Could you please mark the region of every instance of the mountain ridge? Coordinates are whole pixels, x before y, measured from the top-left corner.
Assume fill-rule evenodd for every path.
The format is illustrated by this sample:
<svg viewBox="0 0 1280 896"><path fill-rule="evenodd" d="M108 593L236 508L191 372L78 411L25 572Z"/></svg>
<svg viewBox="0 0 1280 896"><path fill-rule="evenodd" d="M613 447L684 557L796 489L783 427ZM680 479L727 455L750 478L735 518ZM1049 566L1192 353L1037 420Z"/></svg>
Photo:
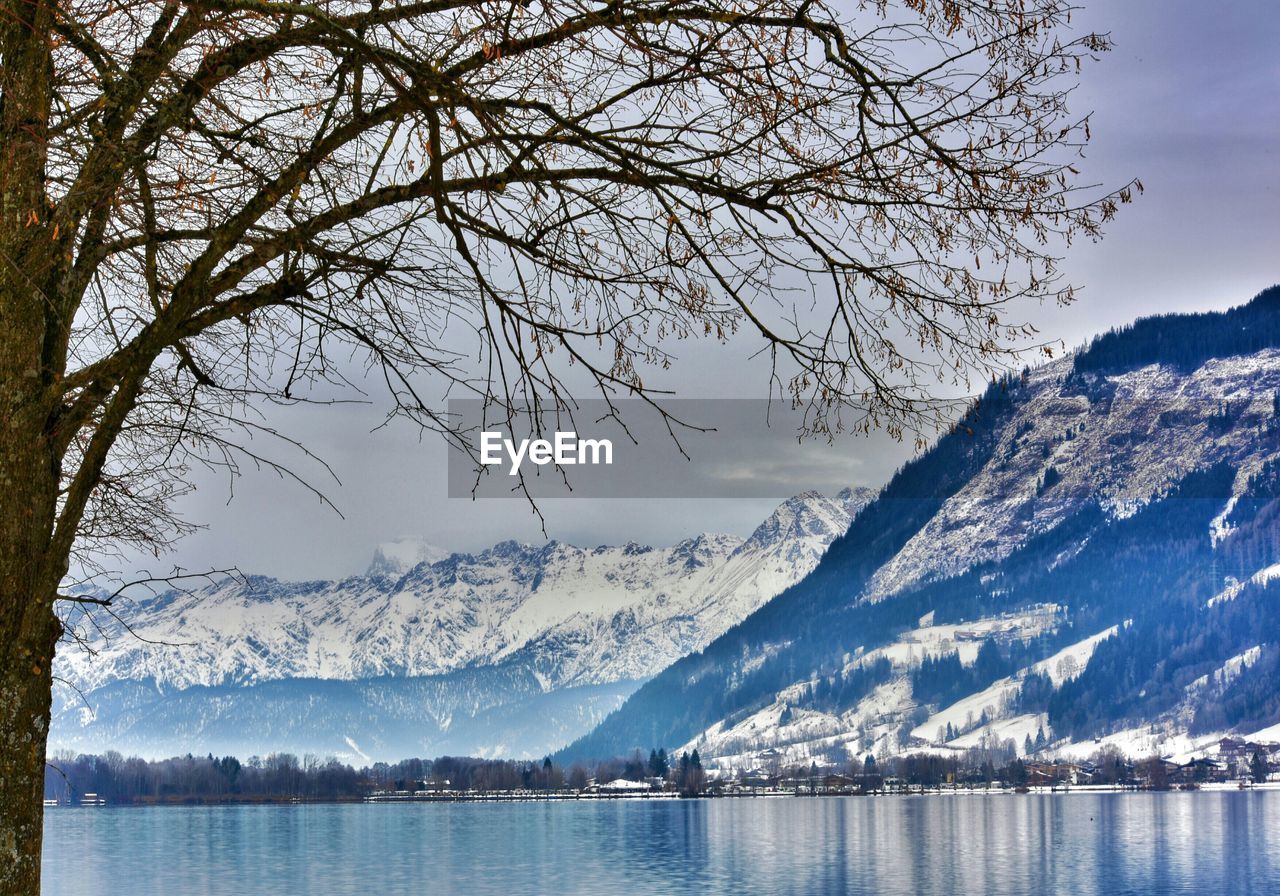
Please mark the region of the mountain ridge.
<svg viewBox="0 0 1280 896"><path fill-rule="evenodd" d="M863 488L831 498L810 492L784 502L747 537L703 533L663 549L634 544L583 548L553 540L538 546L504 540L483 551L436 557L413 541L377 547L368 573L334 581L285 582L266 576L229 577L188 592L174 591L128 604L94 631L84 632L94 653L64 650L57 658L58 675L69 684L57 696L51 742L56 747L105 745L147 751L201 746L200 740L235 702L249 715L266 698L283 707L282 688L252 689L276 681L365 681L397 678L422 682L435 703L420 707L420 748L445 742L458 752L493 750L503 705L517 713L530 699L565 689L593 688L589 712L558 703L586 731L601 701L618 700L678 656L698 648L811 568L871 492ZM337 707L306 737L302 725L274 725L281 743L266 743L268 724L258 730L262 749L304 748L339 752L351 731L377 729L372 720ZM458 718L484 711L491 720L484 742L441 737L442 704L456 705ZM507 670L483 699L445 694L451 686L464 695L474 692L474 672ZM572 738L534 738L528 749L546 752ZM405 725L398 721L396 731L375 743L408 745ZM84 694L100 712L88 712L73 688ZM201 707L192 688L206 689L206 706ZM155 697L144 712L136 705L146 694ZM156 726L184 731L180 737L155 731ZM142 690L115 686L122 682L147 683ZM297 683L290 692L303 700L306 688ZM126 705L114 697L127 692Z"/></svg>
<svg viewBox="0 0 1280 896"><path fill-rule="evenodd" d="M1278 547L1270 503L1260 498L1241 511L1252 480L1280 455L1280 290L1272 288L1239 308L1185 319L1173 315L1099 337L1081 352L994 383L968 413L925 454L904 466L833 544L814 571L708 645L647 682L593 732L561 753L563 760L622 754L633 747L699 748L704 756L748 765L773 749L806 764L816 755L844 763L864 752L954 748L916 735L924 721L947 708L929 695L919 669L923 656L963 654L953 626L945 636L919 620L960 616L972 632L1028 610L1009 596L1040 589L1039 603L1053 598L1063 615L1049 630L993 642L986 671L972 672L977 645L949 671L984 691L1003 675L1028 675L1038 661L1132 618L1132 624L1152 641L1163 599L1194 603L1222 590L1212 575L1251 576ZM1130 718L1105 708L1075 723L1069 721L1087 699L1074 692L1104 687L1088 663L1101 667L1127 630L1122 628L1089 658L1080 675L1044 688L1039 678L988 714L987 743L1002 743L1045 728L1060 741L1108 735L1117 724L1170 724L1171 737L1214 696L1180 691L1158 707L1144 697ZM1259 646L1259 659L1235 678L1252 688L1239 705L1270 706L1249 670L1267 668L1273 647L1223 637L1237 652ZM1076 574L1075 556L1109 570L1111 582L1090 585ZM786 733L800 716L827 732L823 741ZM1226 646L1196 662L1196 677L1231 660ZM1193 647L1165 638L1170 655L1159 660L1170 669ZM1187 617L1210 631L1226 625L1195 610ZM1143 520L1186 527L1166 536ZM1015 571L1021 583L1013 592L1004 584ZM1013 703L1027 709L1011 727ZM1211 499L1187 496L1209 488ZM1238 529L1225 523L1235 508Z"/></svg>

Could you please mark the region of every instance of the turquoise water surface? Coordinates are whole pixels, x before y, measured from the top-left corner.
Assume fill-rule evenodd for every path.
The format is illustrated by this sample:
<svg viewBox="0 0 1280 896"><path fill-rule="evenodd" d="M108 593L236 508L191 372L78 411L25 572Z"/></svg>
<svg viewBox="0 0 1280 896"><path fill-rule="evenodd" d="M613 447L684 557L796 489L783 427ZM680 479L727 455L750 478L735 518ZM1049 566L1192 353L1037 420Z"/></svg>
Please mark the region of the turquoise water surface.
<svg viewBox="0 0 1280 896"><path fill-rule="evenodd" d="M1061 894L1280 893L1280 792L1130 793L507 803L389 804L47 809L44 892L71 896L177 894L315 894L319 896L422 894L467 894L503 896L591 894L736 894Z"/></svg>

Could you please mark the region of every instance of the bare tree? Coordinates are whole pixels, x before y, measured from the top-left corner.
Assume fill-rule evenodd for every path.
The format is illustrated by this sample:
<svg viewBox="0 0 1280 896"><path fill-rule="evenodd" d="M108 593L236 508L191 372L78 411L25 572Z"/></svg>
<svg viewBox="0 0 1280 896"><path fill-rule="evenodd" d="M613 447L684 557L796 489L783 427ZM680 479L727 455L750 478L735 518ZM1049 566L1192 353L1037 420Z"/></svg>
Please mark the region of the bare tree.
<svg viewBox="0 0 1280 896"><path fill-rule="evenodd" d="M646 396L645 367L670 364L673 340L723 340L743 329L773 353L776 389L799 400L857 403L871 423L901 432L941 415L932 390L1006 365L1037 338L1016 316L1023 301L1071 299L1054 257L1071 237L1092 237L1130 191L1082 191L1071 163L1088 135L1087 117L1071 117L1065 101L1082 62L1108 46L1105 37L1069 31L1070 4L1056 0L866 0L849 15L815 0L311 0L0 0L0 720L0 894L37 892L41 835L40 793L59 605L61 589L76 561L125 544L160 549L184 529L169 508L191 462L241 464L256 401L303 401L372 372L386 381L399 411L447 435L450 427L423 397L424 383L509 406L591 392Z"/></svg>

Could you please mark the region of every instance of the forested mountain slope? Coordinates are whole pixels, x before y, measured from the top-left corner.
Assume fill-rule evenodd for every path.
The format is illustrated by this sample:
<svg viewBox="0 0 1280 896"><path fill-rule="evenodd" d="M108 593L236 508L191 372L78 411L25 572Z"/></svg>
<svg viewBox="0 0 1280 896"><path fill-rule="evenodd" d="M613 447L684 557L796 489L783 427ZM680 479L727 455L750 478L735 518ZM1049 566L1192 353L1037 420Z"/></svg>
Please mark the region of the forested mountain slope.
<svg viewBox="0 0 1280 896"><path fill-rule="evenodd" d="M1280 719L1280 682L1273 676L1280 640L1269 615L1269 566L1280 559L1275 473L1280 441L1280 289L1273 288L1232 311L1148 319L1099 338L1077 354L992 385L969 413L929 451L900 470L877 499L861 511L812 573L697 653L681 659L642 687L565 757L613 755L636 747L693 745L730 765L752 765L766 755L841 760L866 750L957 749L984 743L1061 745L1143 726L1175 736L1261 728Z"/></svg>

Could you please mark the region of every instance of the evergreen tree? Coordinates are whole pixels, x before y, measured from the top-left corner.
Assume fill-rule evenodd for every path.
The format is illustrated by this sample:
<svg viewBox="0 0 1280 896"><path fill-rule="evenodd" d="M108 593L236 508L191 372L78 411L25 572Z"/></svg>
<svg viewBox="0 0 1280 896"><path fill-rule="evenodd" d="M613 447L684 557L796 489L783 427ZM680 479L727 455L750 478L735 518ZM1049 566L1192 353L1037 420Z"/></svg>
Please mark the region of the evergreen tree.
<svg viewBox="0 0 1280 896"><path fill-rule="evenodd" d="M665 748L652 750L649 757L649 771L651 776L661 778L665 778L670 769Z"/></svg>
<svg viewBox="0 0 1280 896"><path fill-rule="evenodd" d="M1250 775L1254 783L1262 783L1267 780L1269 772L1269 768L1266 756L1261 750L1256 750L1252 755L1250 763Z"/></svg>
<svg viewBox="0 0 1280 896"><path fill-rule="evenodd" d="M1026 785L1028 778L1026 767L1021 759L1015 759L1009 763L1006 772L1006 779L1008 784L1015 787L1022 787Z"/></svg>

